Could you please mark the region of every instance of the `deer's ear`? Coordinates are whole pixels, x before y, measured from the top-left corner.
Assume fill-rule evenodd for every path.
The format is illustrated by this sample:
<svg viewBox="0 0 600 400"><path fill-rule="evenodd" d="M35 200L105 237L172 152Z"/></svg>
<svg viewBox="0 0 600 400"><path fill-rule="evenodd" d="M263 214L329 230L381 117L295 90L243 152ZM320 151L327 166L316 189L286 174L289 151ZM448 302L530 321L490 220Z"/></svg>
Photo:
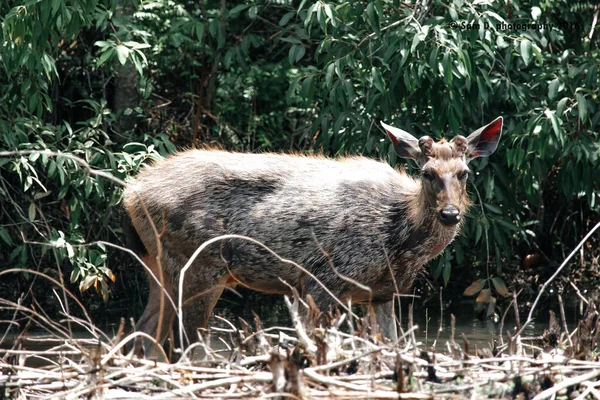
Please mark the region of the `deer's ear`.
<svg viewBox="0 0 600 400"><path fill-rule="evenodd" d="M419 143L417 139L409 133L398 128L393 127L381 122L381 124L394 144L396 153L401 157L416 159L421 156L421 151L419 147Z"/></svg>
<svg viewBox="0 0 600 400"><path fill-rule="evenodd" d="M499 117L487 125L476 130L467 137L468 148L466 153L467 161L471 160L478 157L485 157L491 155L497 148L502 133L503 117Z"/></svg>

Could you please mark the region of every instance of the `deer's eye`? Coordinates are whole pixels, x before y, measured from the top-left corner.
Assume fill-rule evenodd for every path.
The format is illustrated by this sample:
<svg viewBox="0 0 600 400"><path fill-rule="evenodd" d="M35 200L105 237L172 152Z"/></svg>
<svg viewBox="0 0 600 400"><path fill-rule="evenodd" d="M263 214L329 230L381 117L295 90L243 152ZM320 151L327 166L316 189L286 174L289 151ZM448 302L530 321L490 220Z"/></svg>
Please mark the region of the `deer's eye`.
<svg viewBox="0 0 600 400"><path fill-rule="evenodd" d="M462 180L466 180L466 179L468 176L469 171L467 170L466 170L459 172L457 175L458 179L462 181Z"/></svg>
<svg viewBox="0 0 600 400"><path fill-rule="evenodd" d="M422 174L423 179L430 181L431 181L435 178L434 177L432 173L428 171L424 171Z"/></svg>

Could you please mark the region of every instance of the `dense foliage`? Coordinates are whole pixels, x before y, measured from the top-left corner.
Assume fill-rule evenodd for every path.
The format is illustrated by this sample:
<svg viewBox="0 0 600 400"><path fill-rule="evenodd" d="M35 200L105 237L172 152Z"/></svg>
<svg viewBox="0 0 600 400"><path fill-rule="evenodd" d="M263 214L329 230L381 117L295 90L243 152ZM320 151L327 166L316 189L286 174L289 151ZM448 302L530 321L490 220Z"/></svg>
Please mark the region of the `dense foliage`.
<svg viewBox="0 0 600 400"><path fill-rule="evenodd" d="M271 2L179 1L42 0L34 2L5 2L1 4L0 151L50 150L79 156L95 169L110 171L121 179L133 174L148 158L203 143L248 151L316 151L334 155L359 153L398 162L378 123L380 119L421 136L464 135L502 114L506 120L500 149L490 158L473 161L471 184L474 206L462 237L431 265L433 273L447 283L452 273L474 278L471 266L481 266L484 301L495 302L488 287L506 295L502 273L532 249L551 260L561 256L588 229L600 209L598 191L600 183L599 30L595 25L599 8L592 3L561 0L494 2L488 0L332 2L284 1ZM115 266L124 259L102 245L84 245L101 239L120 244L119 186L64 157L34 152L0 157L0 263L4 266L39 269L55 275L62 268L83 291L93 285L106 299Z"/></svg>

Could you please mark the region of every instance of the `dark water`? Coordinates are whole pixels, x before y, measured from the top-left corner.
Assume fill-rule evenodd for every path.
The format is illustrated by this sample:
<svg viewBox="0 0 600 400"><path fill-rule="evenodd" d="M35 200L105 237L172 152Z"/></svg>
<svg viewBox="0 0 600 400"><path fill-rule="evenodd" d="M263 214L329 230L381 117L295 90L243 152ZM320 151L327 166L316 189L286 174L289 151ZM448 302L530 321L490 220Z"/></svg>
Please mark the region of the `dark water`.
<svg viewBox="0 0 600 400"><path fill-rule="evenodd" d="M404 301L398 316L401 321L401 329L405 330L409 328L408 310L409 303L413 302L413 324L418 326L415 335L416 339L427 347L431 346L436 342L436 348L441 351L445 350L446 343L451 337L451 315L454 315L454 337L455 341L462 344L463 333L469 342L470 349L492 347L494 342L500 340L500 328L506 341L507 332L514 333L517 329L513 309L508 310L502 325L501 320L504 310L498 306L496 313L496 322L491 319L484 320L477 318L477 312L474 301L457 304L453 306L446 305L441 318L439 306L424 305L422 301L418 299L414 301ZM291 326L289 314L281 296L251 295L240 301L232 297L226 297L220 301L215 309L215 314L223 317L235 324L238 318L242 318L251 324L255 313L261 319L263 327L277 326ZM549 303L538 305L538 311L535 316L535 322L530 324L523 333L522 337L530 337L539 336L548 326L548 305L556 305ZM570 331L575 326L577 314L574 302L566 314L572 318L567 321ZM213 319L214 325L226 328L223 324ZM357 314L362 315L362 310L359 306L354 309ZM520 321L524 322L527 316L523 312L520 316ZM558 308L555 308L556 316L560 319Z"/></svg>
<svg viewBox="0 0 600 400"><path fill-rule="evenodd" d="M474 353L476 349L491 348L499 341L501 323L493 321L476 319L475 302L465 302L447 307L440 318L440 307L428 306L418 299L403 302L400 313L401 327L404 331L409 328L408 313L409 303L413 302L413 324L418 326L415 335L417 341L422 343L424 348L431 349L435 345L435 351L445 352L447 343L451 337L451 314L455 316L454 341L463 346L463 333L468 340L470 353ZM253 326L255 314L261 319L263 328L275 326L292 326L289 314L281 296L256 295L252 293L241 298L234 296L224 296L215 309L215 314L228 320L239 329L241 324L238 318L242 318ZM523 334L524 337L532 337L540 335L548 326L549 309L554 309L559 323L562 325L557 305L550 301L540 304L534 323L530 324ZM21 346L29 350L44 350L57 346L59 342L53 341L47 333L32 329ZM108 319L98 327L111 339L117 333L120 321L120 313L114 312L113 320ZM576 301L566 302L567 323L570 331L574 328L579 311ZM92 336L88 331L76 330L72 335L83 347L93 347L96 343L92 340ZM505 341L507 332L514 333L516 324L513 309L508 311L502 328ZM0 358L6 353L1 350L11 348L20 331L13 328L0 345ZM224 346L216 337L228 338L226 334L215 332L211 347L216 348L224 348ZM230 325L216 318L211 318L211 326L229 329ZM30 359L26 364L37 365L40 360ZM519 316L522 322L526 320L526 314ZM3 334L6 327L1 327L0 338ZM503 310L498 308L497 312L501 317ZM132 329L128 326L125 334L130 333ZM361 309L357 307L355 311L361 313Z"/></svg>

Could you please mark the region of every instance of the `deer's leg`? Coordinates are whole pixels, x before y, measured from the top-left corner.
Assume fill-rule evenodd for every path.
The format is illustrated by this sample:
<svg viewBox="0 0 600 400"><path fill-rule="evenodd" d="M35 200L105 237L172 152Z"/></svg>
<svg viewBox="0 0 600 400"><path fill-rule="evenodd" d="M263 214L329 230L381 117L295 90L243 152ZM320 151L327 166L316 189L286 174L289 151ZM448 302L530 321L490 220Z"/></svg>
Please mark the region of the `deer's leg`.
<svg viewBox="0 0 600 400"><path fill-rule="evenodd" d="M383 303L373 304L373 309L375 313L377 325L379 326L379 329L383 336L393 341L398 340L397 326L395 316L394 305L394 301L388 301L390 302Z"/></svg>
<svg viewBox="0 0 600 400"><path fill-rule="evenodd" d="M146 308L136 324L136 331L143 332L157 339L160 346L162 344L171 328L175 314L175 310L168 298L167 293L175 303L177 299L170 278L167 274L163 274L162 288L152 277L149 277L149 284L150 288ZM155 349L154 342L148 339L137 339L134 345L135 354L141 357L142 353L148 357L154 354ZM160 279L159 266L154 257L147 255L143 260L155 276Z"/></svg>
<svg viewBox="0 0 600 400"><path fill-rule="evenodd" d="M376 321L383 336L391 340L397 340L397 328L394 313L394 305L393 301L388 301L390 302L373 304L373 308L376 315ZM330 307L334 307L339 304L332 296L331 294L324 290L322 286L318 284L311 278L306 278L303 285L302 292L302 296L306 296L307 294L311 294L320 310L324 312L328 311ZM330 292L336 296L345 304L344 297L345 292L344 285L329 285ZM366 312L367 308L363 306L363 310Z"/></svg>
<svg viewBox="0 0 600 400"><path fill-rule="evenodd" d="M301 285L300 297L304 298L310 294L315 302L320 311L325 313L339 305L338 301L332 296L334 296L344 304L347 304L342 295L345 291L344 290L343 285L327 285L327 282L324 282L329 290L325 290L322 285L318 283L311 277L305 277ZM318 275L317 278L321 278Z"/></svg>
<svg viewBox="0 0 600 400"><path fill-rule="evenodd" d="M183 327L188 340L183 342L188 343L186 342L192 343L198 341L197 330L199 328L206 328L208 325L209 318L214 308L224 289L222 285L217 284L212 287L201 292L193 295L186 300L183 309Z"/></svg>

